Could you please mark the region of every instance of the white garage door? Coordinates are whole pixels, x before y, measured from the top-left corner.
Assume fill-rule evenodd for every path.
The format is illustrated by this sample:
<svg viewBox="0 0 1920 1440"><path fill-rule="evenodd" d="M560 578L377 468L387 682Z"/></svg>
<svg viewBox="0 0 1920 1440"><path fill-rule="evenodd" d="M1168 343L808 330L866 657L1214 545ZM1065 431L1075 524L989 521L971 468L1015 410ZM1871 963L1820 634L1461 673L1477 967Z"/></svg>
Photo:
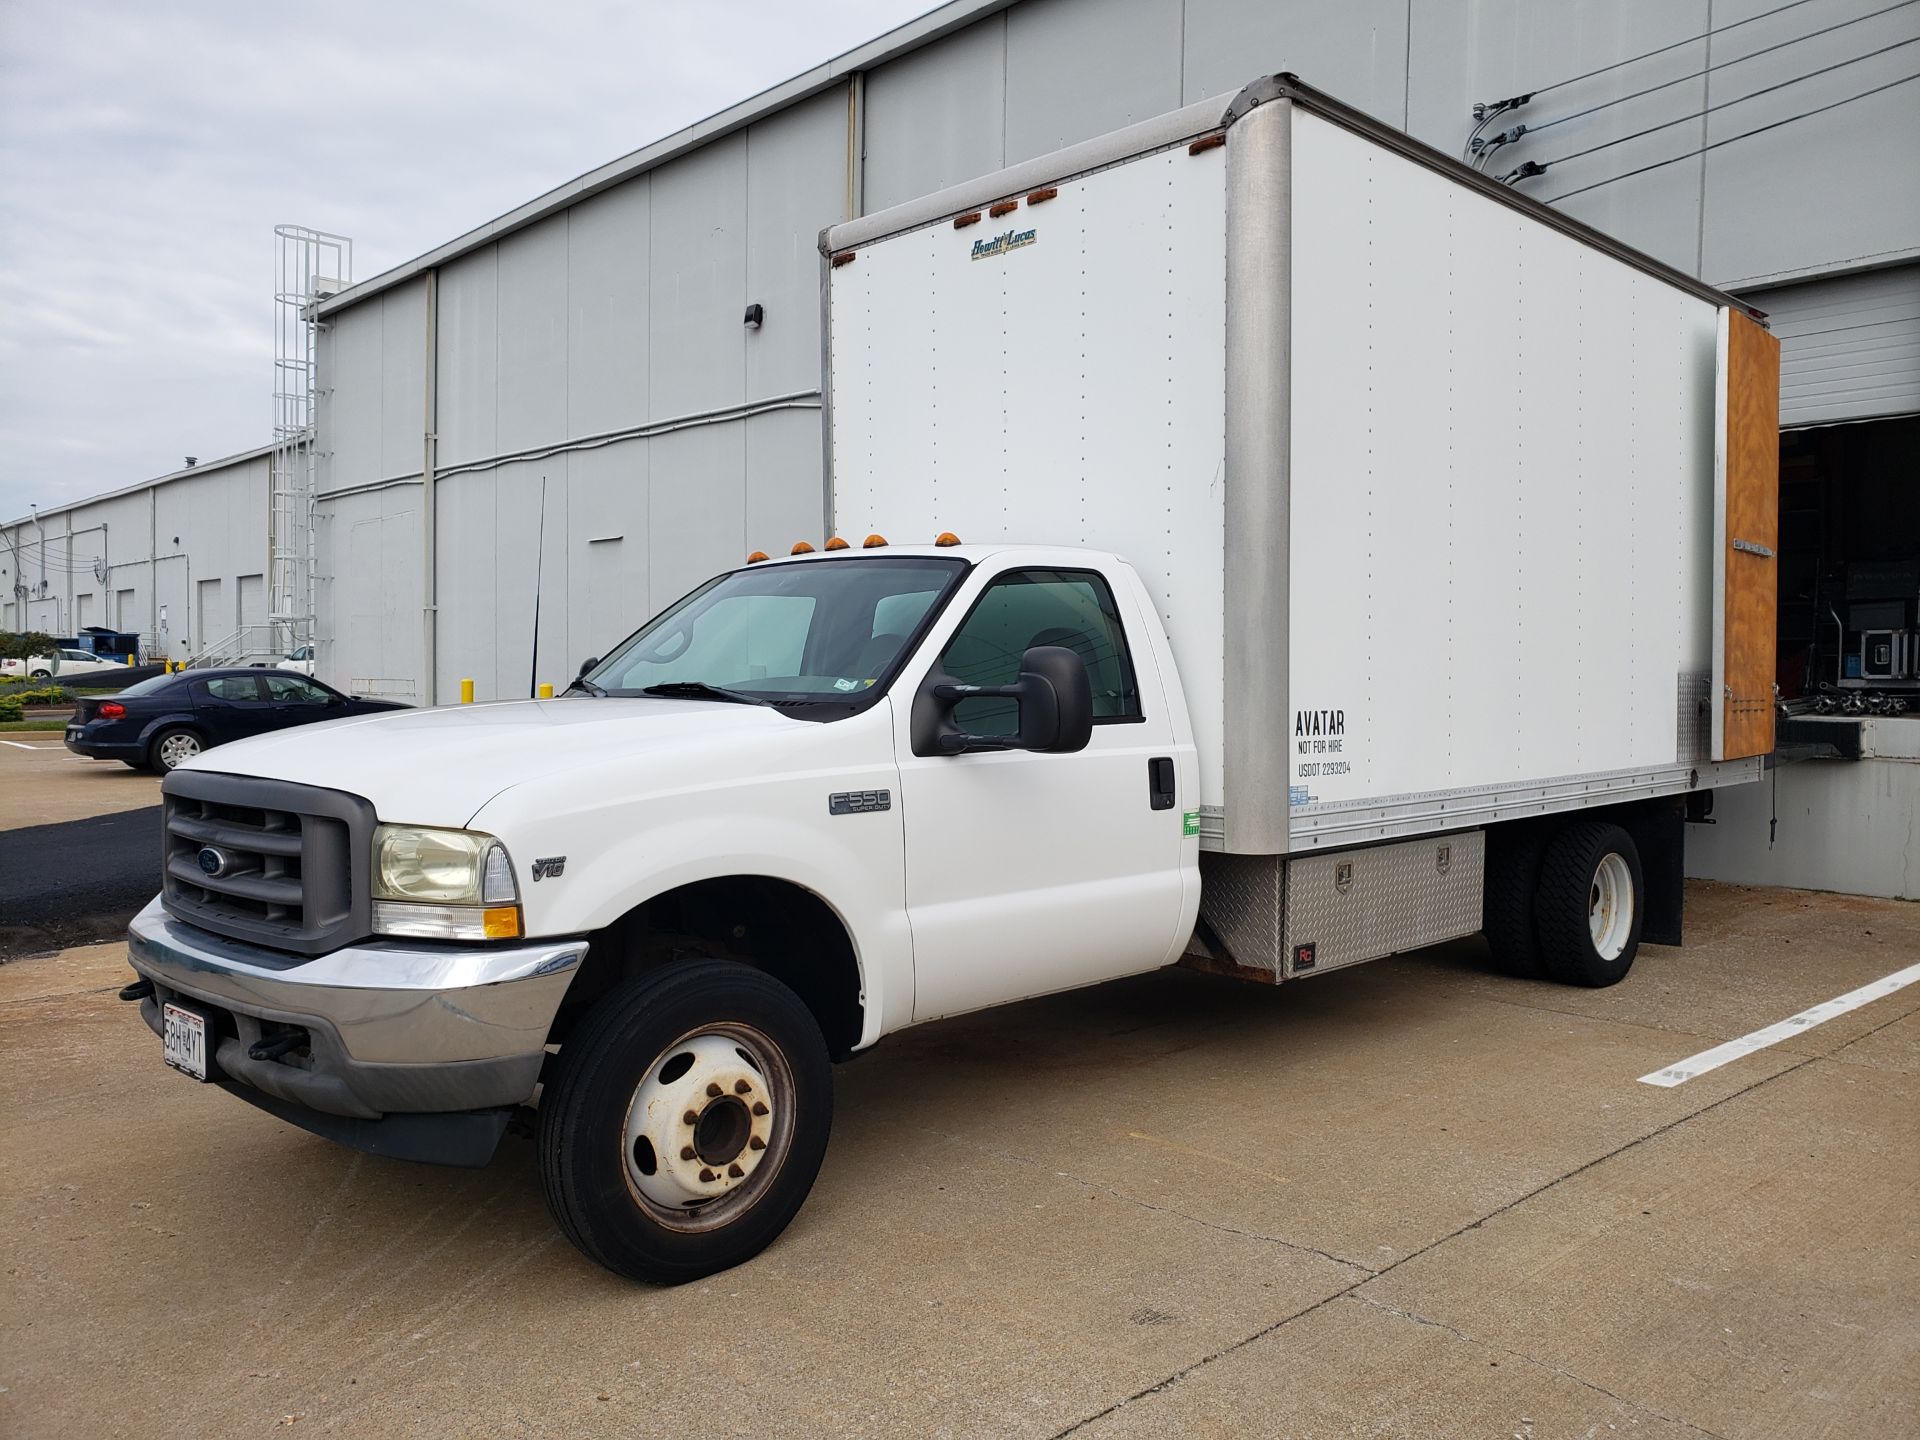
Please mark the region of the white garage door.
<svg viewBox="0 0 1920 1440"><path fill-rule="evenodd" d="M1782 342L1781 425L1786 428L1877 418L1920 412L1920 265L1905 266L1751 293L1744 297L1769 314L1769 325Z"/></svg>

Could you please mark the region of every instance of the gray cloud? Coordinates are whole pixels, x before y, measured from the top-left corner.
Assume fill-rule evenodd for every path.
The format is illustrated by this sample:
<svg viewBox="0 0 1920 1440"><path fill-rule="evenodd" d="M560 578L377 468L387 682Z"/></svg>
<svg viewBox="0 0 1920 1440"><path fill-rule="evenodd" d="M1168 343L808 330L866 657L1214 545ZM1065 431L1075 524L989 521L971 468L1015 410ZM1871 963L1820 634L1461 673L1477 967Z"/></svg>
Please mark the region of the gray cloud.
<svg viewBox="0 0 1920 1440"><path fill-rule="evenodd" d="M423 251L561 182L837 54L925 10L931 0L737 0L731 4L473 0L438 5L350 0L316 11L246 1L0 0L0 520L170 471L186 453L212 459L271 439L273 224L291 222L351 235L362 279Z"/></svg>

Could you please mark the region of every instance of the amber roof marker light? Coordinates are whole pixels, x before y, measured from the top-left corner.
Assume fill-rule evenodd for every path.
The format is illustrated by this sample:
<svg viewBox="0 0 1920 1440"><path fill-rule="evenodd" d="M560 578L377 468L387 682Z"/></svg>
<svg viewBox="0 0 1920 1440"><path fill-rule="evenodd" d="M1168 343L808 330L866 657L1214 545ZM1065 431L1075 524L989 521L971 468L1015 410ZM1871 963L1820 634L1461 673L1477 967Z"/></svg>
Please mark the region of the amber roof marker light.
<svg viewBox="0 0 1920 1440"><path fill-rule="evenodd" d="M746 563L750 565L767 561L770 557L766 552L757 550L749 554L747 558Z"/></svg>
<svg viewBox="0 0 1920 1440"><path fill-rule="evenodd" d="M1017 210L1019 203L1016 199L993 203L989 208L989 214L991 218L998 219Z"/></svg>
<svg viewBox="0 0 1920 1440"><path fill-rule="evenodd" d="M943 531L935 538L934 545L942 548L956 546L962 543L957 535L949 531Z"/></svg>
<svg viewBox="0 0 1920 1440"><path fill-rule="evenodd" d="M824 549L829 552L850 549L849 542L838 536L831 537L825 542Z"/></svg>
<svg viewBox="0 0 1920 1440"><path fill-rule="evenodd" d="M867 536L863 543L862 549L885 548L888 543L884 537L876 533Z"/></svg>
<svg viewBox="0 0 1920 1440"><path fill-rule="evenodd" d="M804 540L795 542L789 551L790 555L798 555L814 553L815 548L811 543Z"/></svg>

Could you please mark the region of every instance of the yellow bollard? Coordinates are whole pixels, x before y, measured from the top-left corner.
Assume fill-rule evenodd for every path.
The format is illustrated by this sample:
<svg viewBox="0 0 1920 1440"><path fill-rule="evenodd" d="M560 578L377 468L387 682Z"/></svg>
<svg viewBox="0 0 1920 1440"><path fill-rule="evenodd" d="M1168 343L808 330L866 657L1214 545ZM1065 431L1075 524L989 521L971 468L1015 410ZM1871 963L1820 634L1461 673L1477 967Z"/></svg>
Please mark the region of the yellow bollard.
<svg viewBox="0 0 1920 1440"><path fill-rule="evenodd" d="M463 678L460 683L460 704L472 704L474 700L474 681L470 678Z"/></svg>
<svg viewBox="0 0 1920 1440"><path fill-rule="evenodd" d="M551 683L541 683L538 688L538 697L544 699L549 699L554 697L553 687Z"/></svg>
<svg viewBox="0 0 1920 1440"><path fill-rule="evenodd" d="M126 657L126 665L130 668L134 666L136 662L136 656L130 653Z"/></svg>

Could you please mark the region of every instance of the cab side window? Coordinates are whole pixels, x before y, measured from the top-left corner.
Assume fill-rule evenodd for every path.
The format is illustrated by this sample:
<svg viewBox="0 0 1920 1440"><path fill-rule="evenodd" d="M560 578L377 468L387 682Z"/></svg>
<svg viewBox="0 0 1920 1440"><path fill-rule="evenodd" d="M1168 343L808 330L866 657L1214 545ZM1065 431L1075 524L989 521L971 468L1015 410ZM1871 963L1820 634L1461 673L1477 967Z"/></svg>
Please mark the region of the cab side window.
<svg viewBox="0 0 1920 1440"><path fill-rule="evenodd" d="M1143 719L1134 670L1111 592L1104 578L1093 571L1029 569L1002 575L985 591L944 652L940 663L946 674L963 683L996 686L1016 681L1023 653L1034 646L1062 646L1078 653L1088 669L1096 725ZM955 722L968 733L995 735L1015 733L1019 709L1013 700L983 699L962 700L953 710Z"/></svg>

